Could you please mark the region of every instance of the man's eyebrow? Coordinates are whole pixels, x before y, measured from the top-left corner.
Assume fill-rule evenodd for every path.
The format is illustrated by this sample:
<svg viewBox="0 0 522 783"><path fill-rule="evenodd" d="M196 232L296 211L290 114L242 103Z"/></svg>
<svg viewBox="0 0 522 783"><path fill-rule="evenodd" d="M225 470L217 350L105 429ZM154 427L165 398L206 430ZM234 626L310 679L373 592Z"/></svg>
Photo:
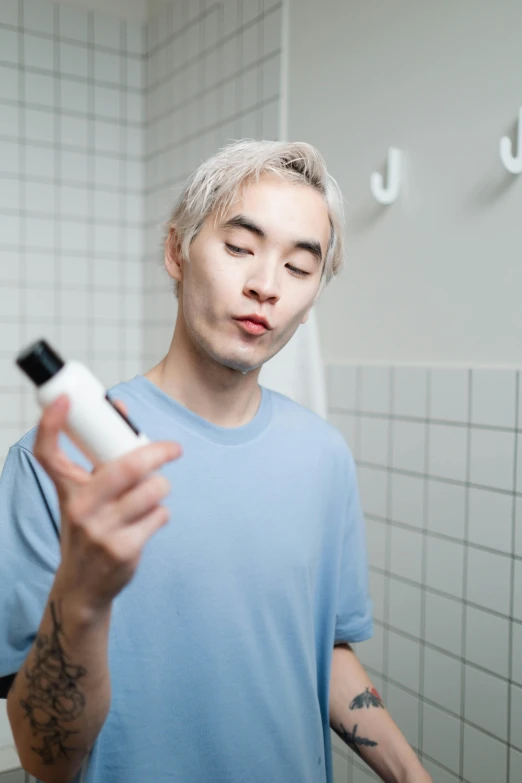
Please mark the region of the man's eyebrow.
<svg viewBox="0 0 522 783"><path fill-rule="evenodd" d="M219 228L225 228L234 227L243 228L264 239L266 235L265 231L255 223L244 215L238 214L221 224L220 224Z"/></svg>
<svg viewBox="0 0 522 783"><path fill-rule="evenodd" d="M266 232L254 222L243 214L239 214L220 224L219 228L242 228L249 231L262 239L266 238ZM322 252L320 243L314 240L299 240L293 243L296 249L302 249L311 253L319 263L322 261Z"/></svg>
<svg viewBox="0 0 522 783"><path fill-rule="evenodd" d="M294 243L294 247L308 251L315 257L317 262L321 264L322 258L322 253L321 248L319 242L311 240L302 240Z"/></svg>

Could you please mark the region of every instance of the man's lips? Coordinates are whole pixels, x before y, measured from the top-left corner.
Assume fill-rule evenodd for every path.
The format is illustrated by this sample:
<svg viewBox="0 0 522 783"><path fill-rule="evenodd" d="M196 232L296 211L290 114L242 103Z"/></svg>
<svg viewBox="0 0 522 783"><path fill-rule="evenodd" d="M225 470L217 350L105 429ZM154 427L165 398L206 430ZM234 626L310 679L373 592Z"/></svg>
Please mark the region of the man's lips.
<svg viewBox="0 0 522 783"><path fill-rule="evenodd" d="M235 319L242 327L244 329L251 334L260 334L264 333L268 330L263 323L258 323L253 321L249 319Z"/></svg>
<svg viewBox="0 0 522 783"><path fill-rule="evenodd" d="M268 330L272 328L268 322L264 317L253 314L238 317L236 317L235 320L246 321L252 321L250 322L261 324Z"/></svg>

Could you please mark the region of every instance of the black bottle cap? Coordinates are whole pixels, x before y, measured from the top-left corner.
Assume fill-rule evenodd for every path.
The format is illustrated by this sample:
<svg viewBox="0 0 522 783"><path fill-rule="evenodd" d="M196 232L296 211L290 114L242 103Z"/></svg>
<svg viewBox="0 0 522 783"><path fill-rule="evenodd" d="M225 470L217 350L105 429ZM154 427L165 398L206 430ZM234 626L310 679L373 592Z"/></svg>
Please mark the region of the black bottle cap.
<svg viewBox="0 0 522 783"><path fill-rule="evenodd" d="M39 387L51 378L64 366L64 362L61 358L49 345L44 339L35 342L19 353L16 359L16 363L27 376Z"/></svg>

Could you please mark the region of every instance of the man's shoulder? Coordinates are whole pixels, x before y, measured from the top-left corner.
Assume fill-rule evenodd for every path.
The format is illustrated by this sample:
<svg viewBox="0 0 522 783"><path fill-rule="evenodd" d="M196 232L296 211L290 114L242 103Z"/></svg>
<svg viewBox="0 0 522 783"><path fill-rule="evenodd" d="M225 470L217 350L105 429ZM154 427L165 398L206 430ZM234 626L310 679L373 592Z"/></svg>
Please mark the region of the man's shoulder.
<svg viewBox="0 0 522 783"><path fill-rule="evenodd" d="M354 463L352 451L344 436L334 424L312 410L282 393L270 390L271 394L275 396L280 414L284 417L284 421L290 426L295 427L297 432L304 434L316 444L332 452L334 456L345 462L351 467Z"/></svg>

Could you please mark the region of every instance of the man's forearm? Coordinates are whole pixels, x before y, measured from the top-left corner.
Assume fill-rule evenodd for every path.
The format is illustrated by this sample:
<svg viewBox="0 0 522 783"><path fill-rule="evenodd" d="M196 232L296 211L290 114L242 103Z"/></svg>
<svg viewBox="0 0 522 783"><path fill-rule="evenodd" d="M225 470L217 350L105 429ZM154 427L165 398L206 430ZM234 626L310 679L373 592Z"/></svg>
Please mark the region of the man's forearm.
<svg viewBox="0 0 522 783"><path fill-rule="evenodd" d="M344 644L334 647L330 685L330 726L371 768L386 783L434 783L386 709L379 694L349 645Z"/></svg>
<svg viewBox="0 0 522 783"><path fill-rule="evenodd" d="M107 658L110 610L97 617L83 615L73 596L55 580L35 641L8 694L7 711L15 743L24 769L45 783L59 783L72 780L96 739L108 714L111 694Z"/></svg>

